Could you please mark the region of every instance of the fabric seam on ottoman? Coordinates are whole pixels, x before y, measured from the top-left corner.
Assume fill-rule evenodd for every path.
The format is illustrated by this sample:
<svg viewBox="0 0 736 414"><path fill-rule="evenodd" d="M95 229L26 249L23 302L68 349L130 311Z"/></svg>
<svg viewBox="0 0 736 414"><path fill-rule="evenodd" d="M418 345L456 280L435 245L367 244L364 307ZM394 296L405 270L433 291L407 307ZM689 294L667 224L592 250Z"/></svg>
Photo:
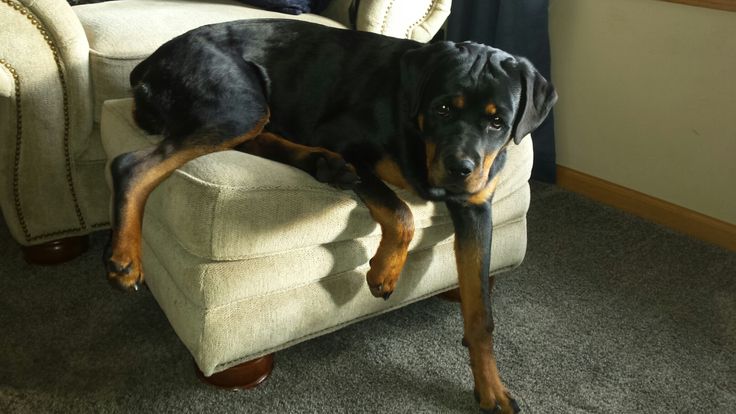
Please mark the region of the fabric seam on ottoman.
<svg viewBox="0 0 736 414"><path fill-rule="evenodd" d="M210 307L206 307L190 296L174 277L170 277L177 289L190 304L199 308L205 311L221 309L228 306L248 300L265 297L273 294L286 292L298 289L322 281L331 279L348 272L352 272L366 264L364 264L355 268L336 273L330 274L321 278L317 279L287 288L278 289L256 295L248 296L219 305ZM157 260L164 269L171 275L171 271L165 262L161 260L154 247L148 242L149 248L156 256ZM423 249L410 252L410 254L417 252L423 252L445 244L452 243L452 239L431 245ZM526 217L521 217L512 221L508 221L495 228L499 229L524 221ZM319 247L317 246L310 246L305 248ZM206 279L202 276L200 282ZM210 269L205 269L205 273ZM370 237L379 237L377 236L367 236ZM248 259L242 260L247 261Z"/></svg>
<svg viewBox="0 0 736 414"><path fill-rule="evenodd" d="M440 293L455 288L452 286L448 288L439 289L423 295L400 302L391 307L367 314L316 332L293 339L278 346L269 348L254 354L216 365L216 367L225 367L224 369L230 366L236 365L242 361L248 361L284 349L301 342L332 332L336 331L342 328L368 319L379 315L384 314L439 294ZM516 265L503 267L492 272L493 275L509 271L514 269L520 265ZM340 275L349 272L341 272Z"/></svg>

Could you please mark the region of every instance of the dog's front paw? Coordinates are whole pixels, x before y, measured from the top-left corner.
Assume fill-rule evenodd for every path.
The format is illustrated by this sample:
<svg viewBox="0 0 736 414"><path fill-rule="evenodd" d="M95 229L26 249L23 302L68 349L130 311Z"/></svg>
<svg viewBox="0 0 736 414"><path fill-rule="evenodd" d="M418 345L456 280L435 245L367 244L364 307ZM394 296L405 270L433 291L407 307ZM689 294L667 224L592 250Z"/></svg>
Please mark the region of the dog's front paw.
<svg viewBox="0 0 736 414"><path fill-rule="evenodd" d="M354 188L360 181L355 169L352 165L348 163L340 156L336 154L326 153L321 153L316 162L315 178L319 181L329 184L340 189L348 190Z"/></svg>
<svg viewBox="0 0 736 414"><path fill-rule="evenodd" d="M511 399L511 405L506 408L499 404L496 404L494 408L490 409L480 408L480 414L517 414L521 411L518 405L515 400Z"/></svg>
<svg viewBox="0 0 736 414"><path fill-rule="evenodd" d="M375 297L380 297L387 301L394 291L404 264L405 260L396 255L382 256L377 255L369 261L371 267L366 276L367 282L372 295Z"/></svg>
<svg viewBox="0 0 736 414"><path fill-rule="evenodd" d="M520 406L518 404L516 400L512 398L508 392L504 392L504 398L494 404L492 408L488 408L480 407L480 414L517 414L521 412ZM481 399L479 394L477 390L474 390L474 394L476 401L480 403Z"/></svg>

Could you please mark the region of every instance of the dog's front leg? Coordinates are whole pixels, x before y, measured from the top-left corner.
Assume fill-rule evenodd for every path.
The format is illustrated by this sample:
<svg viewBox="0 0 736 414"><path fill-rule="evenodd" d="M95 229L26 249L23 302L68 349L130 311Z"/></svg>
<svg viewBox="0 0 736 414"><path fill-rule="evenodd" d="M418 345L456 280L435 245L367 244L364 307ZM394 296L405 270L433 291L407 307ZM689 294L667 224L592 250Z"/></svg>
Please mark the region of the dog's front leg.
<svg viewBox="0 0 736 414"><path fill-rule="evenodd" d="M507 414L519 412L517 404L508 394L500 379L493 350L493 335L494 325L492 313L491 298L493 280L490 276L490 254L492 234L491 202L487 201L480 204L473 204L453 202L446 202L455 226L455 251L458 270L461 305L464 322L464 334L469 350L476 394L479 400L482 413Z"/></svg>
<svg viewBox="0 0 736 414"><path fill-rule="evenodd" d="M414 224L413 215L410 208L370 169L360 164L356 166L360 181L353 189L365 204L374 220L379 224L382 230L381 240L378 249L370 261L370 269L367 274L367 281L371 292L374 296L388 299L393 292L408 256L408 248L414 233Z"/></svg>

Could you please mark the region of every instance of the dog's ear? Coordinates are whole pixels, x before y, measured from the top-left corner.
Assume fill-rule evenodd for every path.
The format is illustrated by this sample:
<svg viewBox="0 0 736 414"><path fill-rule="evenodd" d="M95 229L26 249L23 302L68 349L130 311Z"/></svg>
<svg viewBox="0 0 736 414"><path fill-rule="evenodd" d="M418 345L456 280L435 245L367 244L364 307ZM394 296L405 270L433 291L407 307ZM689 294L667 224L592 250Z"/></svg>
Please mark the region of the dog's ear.
<svg viewBox="0 0 736 414"><path fill-rule="evenodd" d="M401 77L401 97L404 114L413 120L417 117L426 85L429 79L436 69L440 62L447 60L455 49L453 42L436 42L413 49L407 51L402 55L400 63Z"/></svg>
<svg viewBox="0 0 736 414"><path fill-rule="evenodd" d="M519 106L515 117L511 134L516 144L519 144L522 138L537 128L544 120L547 116L557 100L558 96L552 84L545 79L526 58L516 58L515 66L519 72L521 88Z"/></svg>

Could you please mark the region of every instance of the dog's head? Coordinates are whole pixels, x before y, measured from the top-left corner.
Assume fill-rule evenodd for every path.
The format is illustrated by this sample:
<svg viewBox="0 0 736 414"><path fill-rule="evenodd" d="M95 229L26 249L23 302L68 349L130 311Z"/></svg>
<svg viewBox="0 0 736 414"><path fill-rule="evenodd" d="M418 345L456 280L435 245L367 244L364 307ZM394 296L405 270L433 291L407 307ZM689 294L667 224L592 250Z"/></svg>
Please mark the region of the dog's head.
<svg viewBox="0 0 736 414"><path fill-rule="evenodd" d="M479 193L489 184L492 164L500 152L512 139L517 145L523 137L538 127L549 113L557 98L556 92L550 83L539 74L529 61L485 45L474 43L439 42L407 51L402 58L402 89L404 114L423 141L426 157L427 179L430 187L455 195Z"/></svg>

